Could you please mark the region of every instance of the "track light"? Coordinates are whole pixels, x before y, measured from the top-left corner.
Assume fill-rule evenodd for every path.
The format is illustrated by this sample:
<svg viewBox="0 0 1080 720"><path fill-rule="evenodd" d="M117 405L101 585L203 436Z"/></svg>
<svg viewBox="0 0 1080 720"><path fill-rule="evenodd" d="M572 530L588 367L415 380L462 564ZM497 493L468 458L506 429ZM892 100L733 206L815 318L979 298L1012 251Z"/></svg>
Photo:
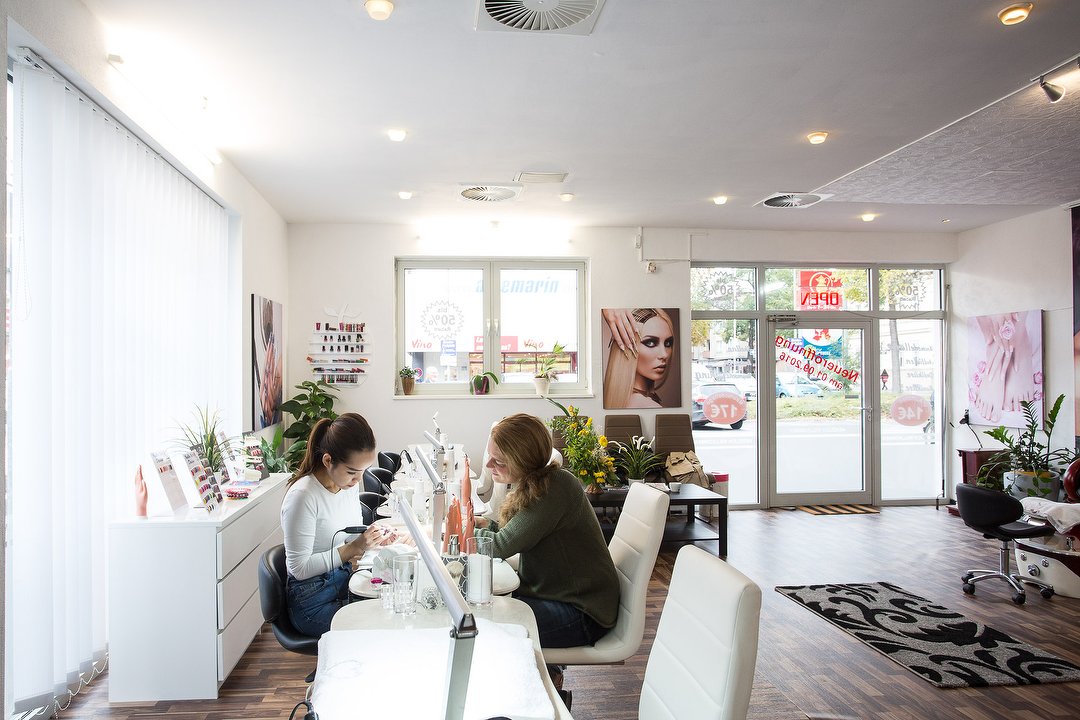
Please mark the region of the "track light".
<svg viewBox="0 0 1080 720"><path fill-rule="evenodd" d="M1048 98L1051 103L1056 103L1065 95L1065 89L1061 86L1051 83L1046 82L1044 77L1040 77L1039 84L1041 88Z"/></svg>
<svg viewBox="0 0 1080 720"><path fill-rule="evenodd" d="M382 21L388 19L394 10L394 3L390 0L365 0L364 7L371 19Z"/></svg>

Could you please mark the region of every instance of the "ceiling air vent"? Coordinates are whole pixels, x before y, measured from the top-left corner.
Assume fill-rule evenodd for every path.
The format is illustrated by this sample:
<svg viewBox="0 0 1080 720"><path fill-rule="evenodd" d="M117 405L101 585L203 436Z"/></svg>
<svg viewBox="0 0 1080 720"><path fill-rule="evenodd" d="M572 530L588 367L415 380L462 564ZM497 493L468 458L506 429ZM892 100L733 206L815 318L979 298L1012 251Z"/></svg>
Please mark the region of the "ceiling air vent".
<svg viewBox="0 0 1080 720"><path fill-rule="evenodd" d="M759 204L769 208L792 209L800 209L808 207L832 196L829 194L805 193L775 193L762 200Z"/></svg>
<svg viewBox="0 0 1080 720"><path fill-rule="evenodd" d="M541 184L540 183L563 183L569 173L562 172L524 171L517 174L514 179L516 182Z"/></svg>
<svg viewBox="0 0 1080 720"><path fill-rule="evenodd" d="M514 184L502 184L498 185L488 184L469 184L462 186L460 194L465 199L477 202L500 202L518 198L522 191L522 186Z"/></svg>
<svg viewBox="0 0 1080 720"><path fill-rule="evenodd" d="M488 31L513 31L583 35L591 34L605 0L477 0L476 29Z"/></svg>

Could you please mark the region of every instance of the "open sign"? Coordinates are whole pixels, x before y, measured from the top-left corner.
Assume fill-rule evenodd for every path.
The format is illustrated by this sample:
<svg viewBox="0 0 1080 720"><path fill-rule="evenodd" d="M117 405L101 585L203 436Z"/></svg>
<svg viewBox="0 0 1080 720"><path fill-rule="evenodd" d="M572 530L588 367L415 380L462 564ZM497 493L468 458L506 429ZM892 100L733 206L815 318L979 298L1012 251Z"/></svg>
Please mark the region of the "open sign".
<svg viewBox="0 0 1080 720"><path fill-rule="evenodd" d="M743 395L725 391L721 391L707 397L702 404L703 413L711 422L730 425L739 421L746 415L747 404Z"/></svg>
<svg viewBox="0 0 1080 720"><path fill-rule="evenodd" d="M910 426L924 425L929 419L931 415L931 408L928 400L916 395L906 394L896 398L890 408L890 417L901 425Z"/></svg>

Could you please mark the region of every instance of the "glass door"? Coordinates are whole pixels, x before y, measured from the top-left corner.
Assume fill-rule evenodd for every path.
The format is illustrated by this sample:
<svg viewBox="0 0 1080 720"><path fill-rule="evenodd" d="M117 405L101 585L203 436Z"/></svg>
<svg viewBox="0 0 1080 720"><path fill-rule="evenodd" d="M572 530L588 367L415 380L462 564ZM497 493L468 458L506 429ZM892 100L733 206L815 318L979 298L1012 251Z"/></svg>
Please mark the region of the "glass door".
<svg viewBox="0 0 1080 720"><path fill-rule="evenodd" d="M763 383L760 400L768 400L772 407L768 420L772 441L768 482L768 506L870 503L872 499L871 478L871 438L873 434L873 399L879 394L866 376L867 344L871 330L869 321L801 315L768 316L768 344L763 343Z"/></svg>

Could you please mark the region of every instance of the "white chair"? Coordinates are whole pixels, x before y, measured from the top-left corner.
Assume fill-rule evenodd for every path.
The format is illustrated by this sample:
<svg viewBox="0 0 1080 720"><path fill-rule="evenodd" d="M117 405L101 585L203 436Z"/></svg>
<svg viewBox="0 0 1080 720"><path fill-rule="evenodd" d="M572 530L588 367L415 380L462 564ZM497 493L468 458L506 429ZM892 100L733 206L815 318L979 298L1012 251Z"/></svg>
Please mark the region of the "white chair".
<svg viewBox="0 0 1080 720"><path fill-rule="evenodd" d="M648 660L639 703L639 720L743 720L747 714L753 682L757 654L761 598L760 588L728 563L694 546L685 546L678 553L668 593Z"/></svg>
<svg viewBox="0 0 1080 720"><path fill-rule="evenodd" d="M630 487L608 548L619 576L620 588L619 612L615 626L593 646L542 649L547 664L575 665L619 663L634 655L641 645L645 628L647 590L665 527L669 500L668 495L638 482Z"/></svg>

